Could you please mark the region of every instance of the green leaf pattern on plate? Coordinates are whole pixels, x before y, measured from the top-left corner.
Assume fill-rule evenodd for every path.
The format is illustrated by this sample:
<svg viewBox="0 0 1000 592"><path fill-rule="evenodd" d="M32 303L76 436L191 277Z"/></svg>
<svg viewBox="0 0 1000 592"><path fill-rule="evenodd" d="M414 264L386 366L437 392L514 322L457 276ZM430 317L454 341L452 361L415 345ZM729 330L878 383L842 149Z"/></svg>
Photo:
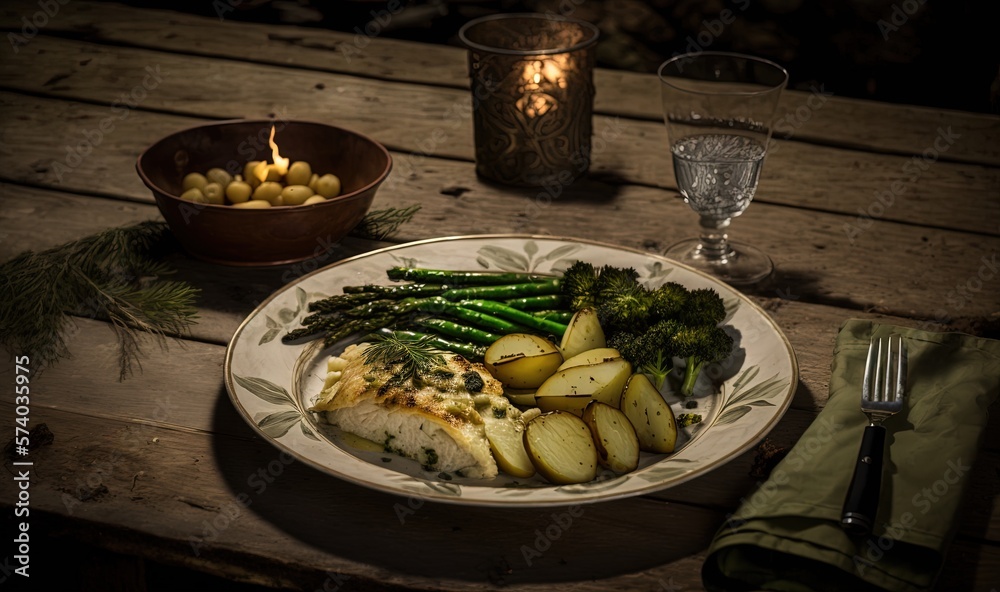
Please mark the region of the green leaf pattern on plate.
<svg viewBox="0 0 1000 592"><path fill-rule="evenodd" d="M734 383L732 396L727 399L723 406L720 414L713 425L724 425L734 423L747 414L755 407L774 406L774 404L767 401L785 390L790 385L787 378L778 378L777 374L752 386L745 386L758 375L760 368L755 365L746 369Z"/></svg>
<svg viewBox="0 0 1000 592"><path fill-rule="evenodd" d="M272 438L279 438L285 436L291 427L299 422L301 432L310 439L318 440L317 436L303 422L303 412L285 388L263 378L238 376L233 374L234 381L255 396L269 404L292 408L292 410L283 411L267 414L259 414L254 417L254 421L259 429Z"/></svg>
<svg viewBox="0 0 1000 592"><path fill-rule="evenodd" d="M610 491L620 487L626 483L634 475L628 474L617 476L612 475L602 479L600 475L597 480L585 483L558 486L556 490L562 493L577 494L600 492Z"/></svg>
<svg viewBox="0 0 1000 592"><path fill-rule="evenodd" d="M673 458L663 463L650 468L642 472L641 476L650 481L657 481L676 477L684 474L694 469L694 466L684 466L693 462L691 459L677 458Z"/></svg>
<svg viewBox="0 0 1000 592"><path fill-rule="evenodd" d="M495 268L499 270L511 272L536 272L543 263L556 262L549 271L556 271L567 267L573 262L568 257L580 249L580 245L570 244L562 245L541 256L535 257L539 252L539 248L536 242L528 239L522 246L523 254L505 247L490 245L481 247L478 252L477 262L484 268L488 269Z"/></svg>
<svg viewBox="0 0 1000 592"><path fill-rule="evenodd" d="M410 477L406 479L406 483L400 487L405 490L415 494L418 498L422 494L426 493L428 488L431 492L448 496L460 497L462 494L462 489L460 485L455 483L438 482L415 479Z"/></svg>
<svg viewBox="0 0 1000 592"><path fill-rule="evenodd" d="M283 307L277 311L278 321L268 315L264 315L267 329L258 342L258 346L264 345L274 340L283 330L287 330L293 325L298 326L299 318L308 312L308 301L326 298L326 295L319 293L308 293L300 287L295 288L296 307L293 309L289 307Z"/></svg>
<svg viewBox="0 0 1000 592"><path fill-rule="evenodd" d="M301 416L297 410L291 410L272 413L259 418L255 416L255 420L259 429L270 437L276 439L284 436L292 426L301 421Z"/></svg>
<svg viewBox="0 0 1000 592"><path fill-rule="evenodd" d="M668 275L673 271L673 267L665 267L661 261L655 261L645 264L646 278L647 282L650 287L657 287L663 283L664 283ZM664 280L662 281L655 281L657 280Z"/></svg>

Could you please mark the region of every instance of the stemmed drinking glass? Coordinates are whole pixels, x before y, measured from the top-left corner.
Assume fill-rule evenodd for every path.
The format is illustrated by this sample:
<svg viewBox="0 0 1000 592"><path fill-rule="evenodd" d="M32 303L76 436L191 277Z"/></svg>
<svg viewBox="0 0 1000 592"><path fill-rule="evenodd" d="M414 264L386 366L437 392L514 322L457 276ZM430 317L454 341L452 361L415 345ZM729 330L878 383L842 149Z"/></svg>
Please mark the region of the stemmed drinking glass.
<svg viewBox="0 0 1000 592"><path fill-rule="evenodd" d="M770 61L740 54L721 52L701 52L676 56L662 64L659 70L664 118L667 129L677 185L686 202L700 217L701 237L681 241L669 247L664 254L735 285L750 284L766 278L774 268L771 260L764 252L752 246L729 241L727 231L732 219L745 210L754 196L771 132L772 122L782 89L787 85L788 74L784 68Z"/></svg>

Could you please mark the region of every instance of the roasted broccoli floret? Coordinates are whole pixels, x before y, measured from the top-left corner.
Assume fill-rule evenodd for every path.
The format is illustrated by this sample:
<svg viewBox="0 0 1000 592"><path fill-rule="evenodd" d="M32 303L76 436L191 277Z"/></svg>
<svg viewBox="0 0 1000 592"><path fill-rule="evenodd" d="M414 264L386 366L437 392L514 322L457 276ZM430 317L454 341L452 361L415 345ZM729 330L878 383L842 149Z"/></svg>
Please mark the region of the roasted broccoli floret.
<svg viewBox="0 0 1000 592"><path fill-rule="evenodd" d="M624 331L642 331L649 323L649 293L642 285L638 283L633 275L616 273L606 279L607 273L602 272L600 280L599 301L597 311L602 327L611 332Z"/></svg>
<svg viewBox="0 0 1000 592"><path fill-rule="evenodd" d="M692 326L705 325L717 325L725 319L726 313L724 302L717 292L708 288L691 291L679 315L680 320L686 325Z"/></svg>
<svg viewBox="0 0 1000 592"><path fill-rule="evenodd" d="M684 376L680 393L685 396L690 396L693 392L695 382L703 367L707 364L725 359L731 352L734 344L732 337L722 329L714 325L701 325L697 326L683 326L672 335L671 342L674 355L685 359L686 363Z"/></svg>
<svg viewBox="0 0 1000 592"><path fill-rule="evenodd" d="M564 272L561 285L562 292L570 306L571 310L576 311L589 307L596 307L596 300L598 292L598 273L592 264L578 260Z"/></svg>
<svg viewBox="0 0 1000 592"><path fill-rule="evenodd" d="M638 272L633 268L621 268L608 265L604 265L599 271L597 284L598 288L598 294L602 296L609 295L613 295L621 290L630 288L636 286L641 286L638 281Z"/></svg>
<svg viewBox="0 0 1000 592"><path fill-rule="evenodd" d="M620 332L612 335L609 340L608 345L617 349L623 357L631 362L635 371L649 375L656 388L660 390L673 366L674 351L673 336L682 327L674 320L665 320L657 323L644 332Z"/></svg>
<svg viewBox="0 0 1000 592"><path fill-rule="evenodd" d="M668 282L649 293L649 309L652 316L659 319L673 318L679 315L685 306L690 297L690 293L688 289L678 283Z"/></svg>
<svg viewBox="0 0 1000 592"><path fill-rule="evenodd" d="M702 417L700 414L688 413L684 413L676 416L676 420L677 426L682 428L697 424L702 421Z"/></svg>
<svg viewBox="0 0 1000 592"><path fill-rule="evenodd" d="M589 307L595 308L605 331L611 333L624 330L643 330L649 323L649 292L638 282L638 273L632 268L620 268L608 265L596 269L591 263L577 261L564 272L562 282L562 294L570 304L570 308L574 311Z"/></svg>

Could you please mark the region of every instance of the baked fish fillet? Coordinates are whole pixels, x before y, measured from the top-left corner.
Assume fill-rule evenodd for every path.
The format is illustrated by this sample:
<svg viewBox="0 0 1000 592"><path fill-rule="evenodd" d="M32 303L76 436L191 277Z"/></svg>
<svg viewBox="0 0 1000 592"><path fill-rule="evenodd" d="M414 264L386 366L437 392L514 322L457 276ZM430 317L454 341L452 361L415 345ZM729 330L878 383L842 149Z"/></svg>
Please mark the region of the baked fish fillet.
<svg viewBox="0 0 1000 592"><path fill-rule="evenodd" d="M340 356L329 360L327 383L309 411L322 413L326 421L360 437L382 444L387 452L393 452L417 460L425 470L452 472L468 477L493 478L499 473L484 427L483 414L491 414L490 420L520 422L520 412L509 404L503 393L501 384L480 364L470 362L460 355L447 353L443 356L447 364L422 375L415 381L399 378L392 367L378 367L366 364L362 354L369 344L350 345Z"/></svg>

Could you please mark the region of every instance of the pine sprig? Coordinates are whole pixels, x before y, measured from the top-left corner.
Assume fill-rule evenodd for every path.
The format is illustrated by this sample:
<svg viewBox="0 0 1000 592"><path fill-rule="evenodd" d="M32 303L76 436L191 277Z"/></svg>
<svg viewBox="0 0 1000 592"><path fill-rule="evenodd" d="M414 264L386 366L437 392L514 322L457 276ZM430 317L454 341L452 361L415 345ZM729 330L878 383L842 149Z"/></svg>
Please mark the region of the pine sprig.
<svg viewBox="0 0 1000 592"><path fill-rule="evenodd" d="M118 342L120 380L133 373L133 363L139 366L143 335L150 335L164 348L167 335L181 335L195 322L197 311L193 303L200 291L185 283L160 279L173 271L159 259L170 233L165 223L149 221L134 225L111 229L41 252L26 251L0 266L0 342L11 354L31 354L35 367L44 368L69 355L67 337L73 325L73 315L108 320Z"/></svg>
<svg viewBox="0 0 1000 592"><path fill-rule="evenodd" d="M370 211L353 230L351 234L360 238L375 240L383 240L393 235L399 227L411 220L416 212L422 207L418 204L405 208L390 208Z"/></svg>

